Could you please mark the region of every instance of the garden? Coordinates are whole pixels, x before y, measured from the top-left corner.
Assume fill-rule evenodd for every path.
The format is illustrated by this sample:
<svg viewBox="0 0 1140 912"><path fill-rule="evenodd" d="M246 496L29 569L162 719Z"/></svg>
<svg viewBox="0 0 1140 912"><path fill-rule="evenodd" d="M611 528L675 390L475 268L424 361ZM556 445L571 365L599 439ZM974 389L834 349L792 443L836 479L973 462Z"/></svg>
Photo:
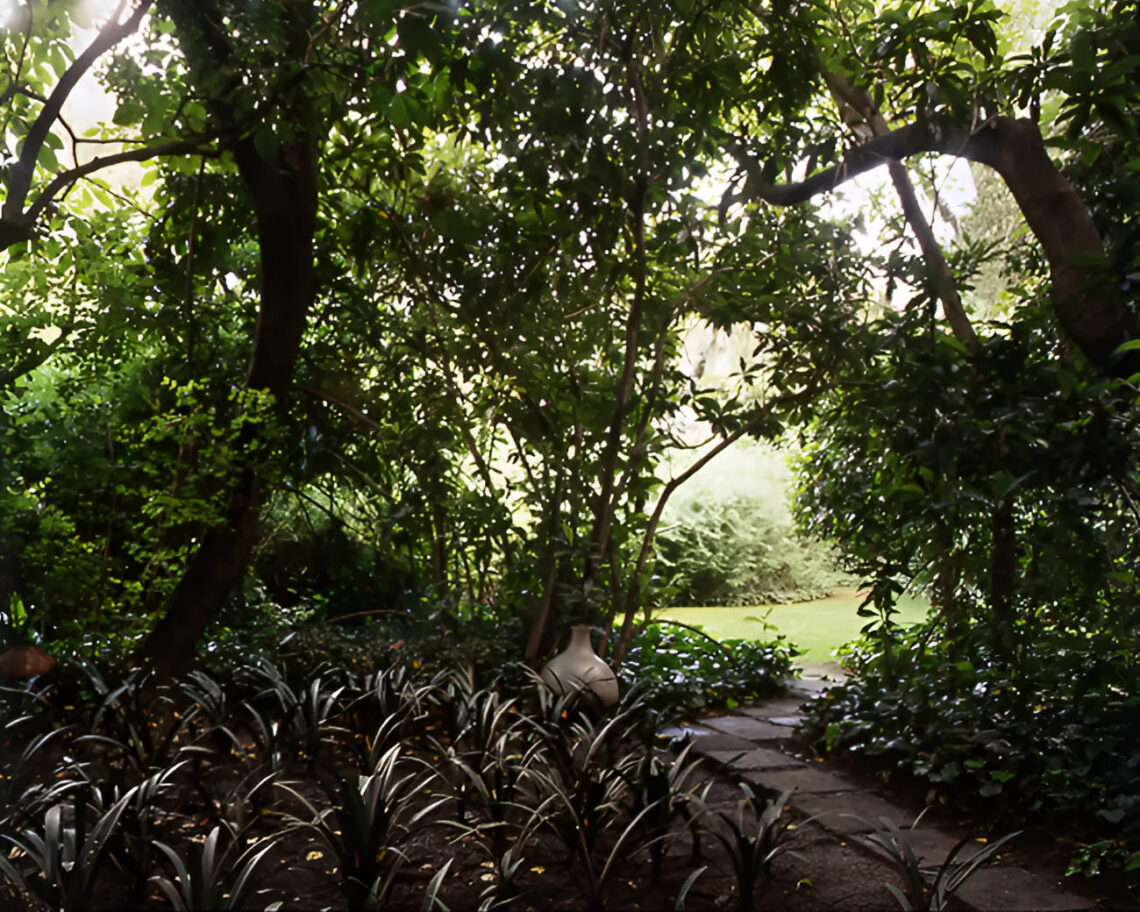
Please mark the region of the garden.
<svg viewBox="0 0 1140 912"><path fill-rule="evenodd" d="M1108 909L1140 903L1140 231L1140 28L1135 0L894 0L0 0L0 97L5 155L0 194L0 906L32 910L821 909L953 908L955 888L1004 852L1035 853ZM710 763L676 726L784 695L802 663L832 662L835 685L808 702L788 749L911 797L919 813L960 818L986 847L918 865L903 835L824 846L784 792L759 788ZM616 678L621 695L552 672L588 636L593 674ZM826 890L848 878L872 885L857 901Z"/></svg>

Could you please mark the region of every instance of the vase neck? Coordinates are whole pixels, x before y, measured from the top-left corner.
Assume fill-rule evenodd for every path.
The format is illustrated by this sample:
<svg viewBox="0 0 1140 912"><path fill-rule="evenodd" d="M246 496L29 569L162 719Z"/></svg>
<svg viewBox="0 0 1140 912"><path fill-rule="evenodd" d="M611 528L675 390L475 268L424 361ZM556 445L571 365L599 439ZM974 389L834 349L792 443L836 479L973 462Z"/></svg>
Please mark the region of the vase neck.
<svg viewBox="0 0 1140 912"><path fill-rule="evenodd" d="M571 629L571 639L570 648L577 649L587 649L593 651L592 643L590 638L591 628L589 625L574 625Z"/></svg>

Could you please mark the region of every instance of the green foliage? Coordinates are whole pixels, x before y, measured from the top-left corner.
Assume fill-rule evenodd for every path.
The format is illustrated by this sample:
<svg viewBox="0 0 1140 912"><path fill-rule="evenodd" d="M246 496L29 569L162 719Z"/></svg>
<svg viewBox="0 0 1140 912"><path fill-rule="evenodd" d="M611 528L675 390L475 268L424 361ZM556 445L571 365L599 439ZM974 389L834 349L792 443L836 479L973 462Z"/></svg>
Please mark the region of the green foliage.
<svg viewBox="0 0 1140 912"><path fill-rule="evenodd" d="M0 613L9 631L118 668L156 618L207 638L213 675L152 700L139 677L67 683L89 714L31 750L74 749L86 759L59 767L70 782L106 775L105 808L164 769L192 779L219 834L222 804L264 802L264 782L345 752L376 764L419 711L393 709L409 691L364 672L391 663L434 672L458 658L501 669L521 652L538 662L569 618L606 621L621 656L648 601L736 602L814 589L818 572L752 500L693 502L672 515L655 561L656 526L678 482L658 470L667 454L710 432L717 447L741 435L778 441L791 426L809 436L800 502L802 528L840 547L847 568L873 587L864 615L878 636L863 679L835 699L867 729L826 718L832 741L884 748L905 735L930 750L906 760L917 771L1043 804L1094 800L1106 820L1131 821L1135 803L1126 776L1138 599L1136 381L1109 382L1066 348L1042 307L1050 268L1036 252L983 237L949 252L960 289L1000 250L1010 283L973 353L944 333L928 266L883 224L869 254L848 224L816 210L755 207L757 185L839 162L853 139L834 114L826 77L846 75L896 124L956 122L984 139L990 118L1024 108L1053 138L1106 243L1084 288L1131 308L1137 285L1135 74L1140 47L1132 2L1070 3L1031 53L1014 57L993 3L915 4L573 4L480 0L463 6L167 0L151 12L138 38L90 75L115 96L110 123L48 129L55 89L67 88L82 4L36 0L17 7L1 32L5 138L11 145L0 228ZM559 780L529 777L590 870L590 902L600 901L610 853L641 844L666 805L629 784L643 762L603 740L607 762ZM680 707L750 698L787 672L792 652L781 642L716 650L658 626L632 645L622 673L647 678L653 705ZM457 727L453 774L493 843L509 813L487 797L518 733L493 711L489 722ZM182 142L147 166L139 192L94 175L63 174L89 143L152 153L167 139ZM700 324L746 337L750 348L719 374L681 361L682 332ZM894 598L910 585L929 593L937 613L915 658L894 623ZM557 735L543 705L529 731L550 757L597 741L592 732ZM208 764L237 759L244 785L214 796ZM601 840L587 822L612 784L621 794ZM501 884L519 875L520 856L493 845ZM345 720L368 715L378 743L362 747ZM21 735L39 725L36 702L4 723ZM388 871L360 871L360 889L379 900ZM386 618L344 635L313 622ZM34 832L60 830L37 794ZM970 735L946 738L946 719L959 720ZM303 244L273 240L300 225ZM313 671L314 653L337 667Z"/></svg>
<svg viewBox="0 0 1140 912"><path fill-rule="evenodd" d="M321 870L332 862L350 908L378 908L395 901L447 909L454 884L450 864L438 866L426 890L416 873L425 833L458 833L466 871L476 870L480 851L490 858L495 874L482 898L483 908L494 908L528 891L544 897L534 873L559 844L569 852L589 906L603 908L619 875L646 850L658 854L652 877L674 879L660 862L673 840L691 838L700 816L687 752L675 758L655 733L661 719L631 687L620 705L597 718L582 714L534 680L506 676L478 690L469 667L425 678L391 666L368 678L326 664L296 669L292 675L254 658L219 678L199 670L153 701L137 676L108 685L104 707L88 714L68 703L83 691L11 692L13 722L51 729L20 755L7 740L0 748L0 783L23 773L0 820L0 841L22 851L0 854L0 870L58 909L138 906L156 888L176 908L222 909L294 902L294 876L280 877L272 854L278 847L298 865L322 852ZM161 727L168 753L149 751L145 770L119 739L127 707L133 726ZM317 765L297 744L320 755Z"/></svg>
<svg viewBox="0 0 1140 912"><path fill-rule="evenodd" d="M212 912L248 908L248 893L258 866L273 847L273 840L261 840L243 849L234 832L228 832L223 848L219 851L223 828L215 825L201 846L193 846L190 851L191 859L189 864L169 846L157 842L157 848L165 855L175 878L156 874L154 881L176 912L192 912L199 910Z"/></svg>
<svg viewBox="0 0 1140 912"><path fill-rule="evenodd" d="M67 912L89 908L99 893L98 877L107 869L107 845L132 797L130 791L109 806L103 806L95 790L78 786L46 808L41 825L24 828L17 833L0 833L0 838L22 852L34 866L35 874L24 878L5 857L0 865L0 870L17 882L21 882L38 898L52 907Z"/></svg>
<svg viewBox="0 0 1140 912"><path fill-rule="evenodd" d="M331 853L338 863L349 908L353 912L383 908L399 867L406 858L402 847L416 822L431 813L444 799L416 810L411 802L433 777L397 769L401 751L397 745L382 755L368 775L346 777L335 774L321 784L331 805L323 810L292 788L279 783L310 816L306 818L294 818L296 824L310 830Z"/></svg>
<svg viewBox="0 0 1140 912"><path fill-rule="evenodd" d="M800 601L826 595L845 578L831 567L827 551L797 539L789 521L785 525L771 519L760 500L734 496L721 502L693 498L669 514L670 525L658 536L658 558L654 569L661 579L657 598L678 605L752 605L771 602Z"/></svg>
<svg viewBox="0 0 1140 912"><path fill-rule="evenodd" d="M786 813L791 792L783 792L761 803L757 795L747 783L738 783L741 794L732 812L704 810L713 836L728 849L737 883L738 897L737 912L753 912L756 908L756 890L777 856L791 850L794 827L791 818Z"/></svg>
<svg viewBox="0 0 1140 912"><path fill-rule="evenodd" d="M621 666L621 677L637 681L647 689L646 698L653 706L681 715L716 706L733 706L773 694L780 689L782 679L790 675L796 650L779 636L768 642L737 639L714 640L701 632L670 623L649 624L634 641Z"/></svg>
<svg viewBox="0 0 1140 912"><path fill-rule="evenodd" d="M997 859L1000 849L1021 833L1014 832L995 840L976 850L970 858L956 862L959 852L972 841L967 837L954 846L940 865L932 870L922 868L905 832L883 817L886 829L873 832L859 840L890 860L903 877L904 891L889 882L886 886L903 912L941 912L952 899L960 887L984 865Z"/></svg>
<svg viewBox="0 0 1140 912"><path fill-rule="evenodd" d="M970 658L958 657L962 641L945 642L929 628L901 634L891 666L894 677L886 678L877 643L859 657L859 676L830 690L813 704L806 731L824 748L882 757L884 761L928 780L949 795L968 793L1013 811L1040 810L1094 811L1101 821L1134 844L1140 839L1140 808L1133 771L1138 761L1137 708L1140 704L1129 653L1114 646L1112 636L1092 634L1086 642L1042 643L1033 666L1016 673L985 643L986 631L978 631Z"/></svg>

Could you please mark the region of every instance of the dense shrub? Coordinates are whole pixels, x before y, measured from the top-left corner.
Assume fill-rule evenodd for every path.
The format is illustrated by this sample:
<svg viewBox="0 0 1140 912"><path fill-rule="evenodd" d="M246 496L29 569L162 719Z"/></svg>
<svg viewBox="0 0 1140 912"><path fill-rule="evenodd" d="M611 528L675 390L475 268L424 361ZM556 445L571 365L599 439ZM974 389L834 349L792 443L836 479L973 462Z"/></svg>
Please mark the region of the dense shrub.
<svg viewBox="0 0 1140 912"><path fill-rule="evenodd" d="M806 730L822 750L873 755L927 780L943 792L966 792L1015 812L1043 810L1094 811L1105 823L1119 827L1118 855L1124 844L1140 849L1140 695L1133 656L1101 635L1089 636L1087 646L1059 639L1014 671L983 643L978 643L969 661L928 630L900 632L888 658L879 644L866 641L852 653L860 674L815 700Z"/></svg>
<svg viewBox="0 0 1140 912"><path fill-rule="evenodd" d="M830 552L795 535L787 518L772 517L770 509L756 497L734 496L723 499L690 499L670 515L671 523L658 538L658 569L670 602L677 605L744 605L803 600L824 596L847 579L834 568Z"/></svg>
<svg viewBox="0 0 1140 912"><path fill-rule="evenodd" d="M700 633L678 626L654 623L636 638L621 667L621 677L627 681L638 681L648 688L650 703L659 708L668 708L678 715L713 706L737 706L742 702L769 696L780 688L782 679L790 675L793 658L799 653L781 636L769 642L730 639L717 642Z"/></svg>

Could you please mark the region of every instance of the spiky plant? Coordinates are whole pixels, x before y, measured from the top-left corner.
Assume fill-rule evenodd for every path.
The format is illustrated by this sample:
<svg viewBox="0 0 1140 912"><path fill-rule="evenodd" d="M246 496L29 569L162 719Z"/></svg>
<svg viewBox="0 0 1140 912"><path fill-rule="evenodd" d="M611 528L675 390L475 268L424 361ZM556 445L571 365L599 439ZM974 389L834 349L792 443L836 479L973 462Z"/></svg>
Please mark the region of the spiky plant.
<svg viewBox="0 0 1140 912"><path fill-rule="evenodd" d="M156 875L150 879L162 892L177 912L227 912L231 910L251 908L248 898L253 885L255 873L279 835L263 838L245 846L237 830L219 825L212 828L201 845L192 842L188 848L188 857L184 857L165 843L156 842L155 847L165 856L170 872Z"/></svg>
<svg viewBox="0 0 1140 912"><path fill-rule="evenodd" d="M937 912L944 909L956 892L983 866L995 860L1002 847L1021 833L1016 831L987 844L964 861L957 860L961 850L973 840L967 836L954 846L940 865L928 867L921 866L905 832L887 818L880 818L885 829L861 837L861 842L889 860L903 877L904 890L890 883L884 885L904 912Z"/></svg>
<svg viewBox="0 0 1140 912"><path fill-rule="evenodd" d="M62 797L47 807L41 823L15 832L0 832L0 840L21 851L34 870L27 877L10 862L7 852L0 852L0 871L52 908L64 912L92 908L98 893L97 883L105 867L108 846L128 805L135 798L133 788L108 807L100 807L100 796L84 783L68 783Z"/></svg>
<svg viewBox="0 0 1140 912"><path fill-rule="evenodd" d="M738 912L754 912L756 890L761 878L767 874L775 857L790 850L790 838L793 832L793 821L785 813L790 793L786 791L762 804L753 789L747 783L741 782L737 784L741 794L732 812L715 811L702 798L693 800L701 808L711 834L727 851L731 859L739 890Z"/></svg>
<svg viewBox="0 0 1140 912"><path fill-rule="evenodd" d="M308 819L290 815L293 826L310 831L338 861L350 912L364 912L382 907L392 887L396 874L404 859L403 845L413 825L430 815L445 799L439 799L417 809L425 788L435 775L399 770L401 756L399 746L390 749L379 760L371 774L349 778L333 773L322 781L322 787L331 805L321 809L287 783L276 784L297 801L308 815Z"/></svg>

